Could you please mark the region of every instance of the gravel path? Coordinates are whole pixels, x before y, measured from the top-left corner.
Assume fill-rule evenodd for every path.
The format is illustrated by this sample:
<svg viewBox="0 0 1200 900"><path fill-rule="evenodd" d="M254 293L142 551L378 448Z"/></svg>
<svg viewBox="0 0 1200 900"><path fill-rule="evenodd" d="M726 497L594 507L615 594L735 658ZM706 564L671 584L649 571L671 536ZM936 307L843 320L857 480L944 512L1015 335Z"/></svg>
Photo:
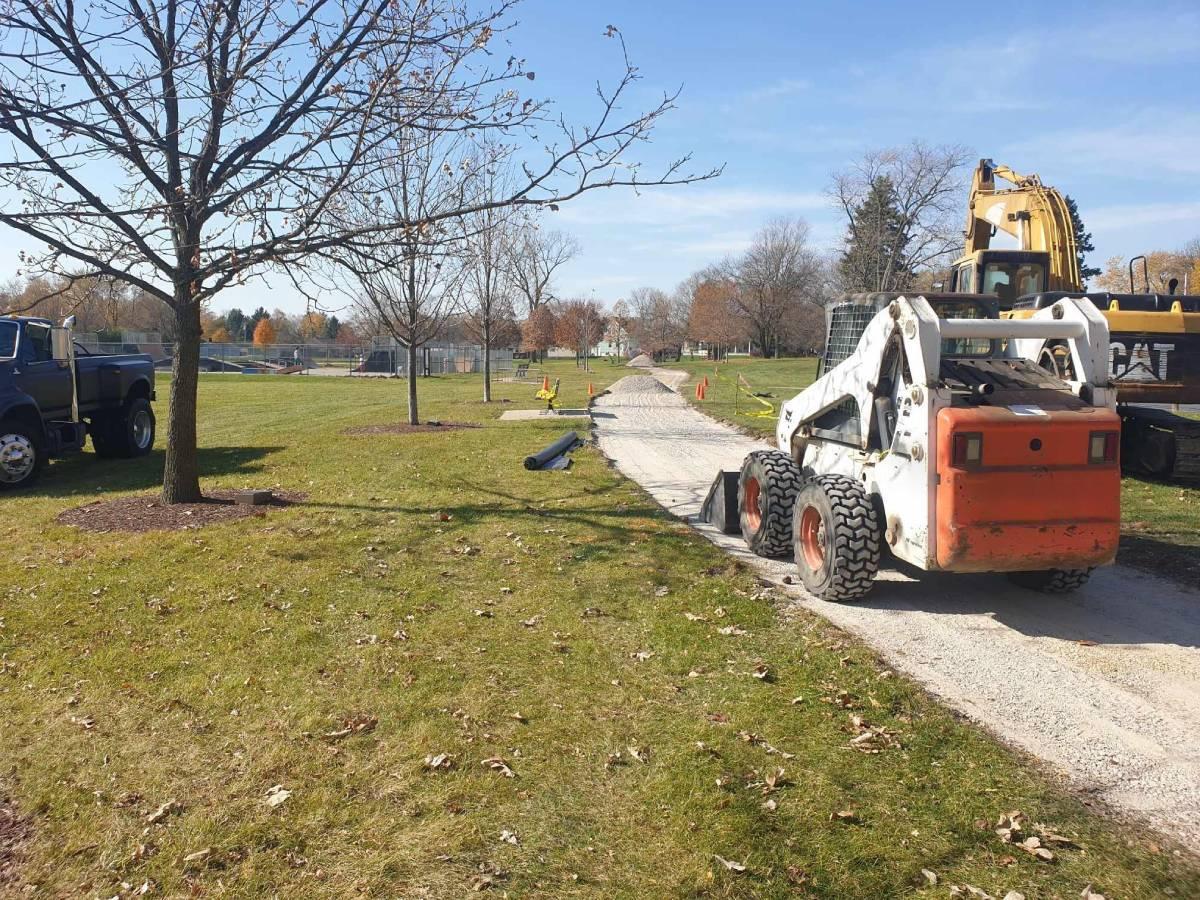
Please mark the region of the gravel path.
<svg viewBox="0 0 1200 900"><path fill-rule="evenodd" d="M693 410L678 393L649 385L645 375L621 380L595 402L594 417L600 449L670 512L688 521L704 536L757 569L803 605L870 644L893 665L913 676L954 708L1064 773L1074 785L1138 816L1200 852L1200 592L1119 566L1098 570L1084 591L1066 598L1044 596L1012 587L1002 576L926 574L918 582L894 571L883 571L879 585L861 602L845 605L822 602L781 580L793 570L790 563L764 560L749 554L740 538L724 535L696 518L717 469L738 469L748 451L767 446ZM686 380L686 372L656 369L650 371L672 389Z"/></svg>

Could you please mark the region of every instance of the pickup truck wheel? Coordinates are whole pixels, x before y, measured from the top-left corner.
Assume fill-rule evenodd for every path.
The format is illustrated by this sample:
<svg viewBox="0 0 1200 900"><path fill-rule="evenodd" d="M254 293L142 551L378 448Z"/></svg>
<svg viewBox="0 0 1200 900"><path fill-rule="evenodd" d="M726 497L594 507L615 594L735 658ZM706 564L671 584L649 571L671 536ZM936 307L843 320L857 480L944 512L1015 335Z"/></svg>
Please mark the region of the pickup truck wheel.
<svg viewBox="0 0 1200 900"><path fill-rule="evenodd" d="M780 451L755 451L747 456L739 476L738 507L742 534L750 549L759 556L785 558L791 554L792 509L803 478L798 465L789 455Z"/></svg>
<svg viewBox="0 0 1200 900"><path fill-rule="evenodd" d="M148 400L141 398L135 398L128 401L119 414L94 421L92 435L93 446L97 454L103 457L129 458L143 456L149 453L153 447L156 423L152 408Z"/></svg>
<svg viewBox="0 0 1200 900"><path fill-rule="evenodd" d="M870 498L859 483L849 477L830 475L810 479L800 490L795 503L793 522L794 555L802 581L808 591L821 599L838 602L858 599L870 590L878 570L881 551L878 515Z"/></svg>
<svg viewBox="0 0 1200 900"><path fill-rule="evenodd" d="M32 428L22 422L9 420L0 423L0 489L17 489L29 485L37 478L45 464L45 456L38 442L38 437Z"/></svg>

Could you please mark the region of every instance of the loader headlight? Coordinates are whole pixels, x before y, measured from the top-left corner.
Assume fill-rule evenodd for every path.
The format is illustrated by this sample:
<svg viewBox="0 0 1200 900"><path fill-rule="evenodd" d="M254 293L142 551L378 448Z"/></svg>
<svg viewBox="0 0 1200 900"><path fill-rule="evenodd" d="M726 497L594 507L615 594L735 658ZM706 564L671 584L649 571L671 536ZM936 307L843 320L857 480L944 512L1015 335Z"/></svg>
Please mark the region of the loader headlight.
<svg viewBox="0 0 1200 900"><path fill-rule="evenodd" d="M1095 464L1116 462L1119 444L1119 432L1107 431L1105 432L1091 432L1089 442L1089 463Z"/></svg>
<svg viewBox="0 0 1200 900"><path fill-rule="evenodd" d="M953 438L952 461L955 466L967 468L980 466L982 462L982 435L978 433L956 433Z"/></svg>

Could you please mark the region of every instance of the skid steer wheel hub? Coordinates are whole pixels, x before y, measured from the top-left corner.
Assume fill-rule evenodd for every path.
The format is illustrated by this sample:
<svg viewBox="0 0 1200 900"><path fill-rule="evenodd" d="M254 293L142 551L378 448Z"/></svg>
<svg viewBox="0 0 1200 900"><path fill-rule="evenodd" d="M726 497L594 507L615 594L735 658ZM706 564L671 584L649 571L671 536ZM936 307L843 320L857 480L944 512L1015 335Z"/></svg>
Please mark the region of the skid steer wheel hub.
<svg viewBox="0 0 1200 900"><path fill-rule="evenodd" d="M762 501L760 481L752 477L747 479L745 487L745 510L748 525L755 530L761 529L762 517L761 503Z"/></svg>
<svg viewBox="0 0 1200 900"><path fill-rule="evenodd" d="M806 505L800 513L799 532L799 549L808 567L815 570L820 569L824 566L826 551L826 534L825 523L820 511L814 506Z"/></svg>
<svg viewBox="0 0 1200 900"><path fill-rule="evenodd" d="M20 482L29 476L36 463L36 456L32 443L23 435L9 433L0 436L0 481L12 484Z"/></svg>
<svg viewBox="0 0 1200 900"><path fill-rule="evenodd" d="M738 497L740 528L748 546L756 555L772 558L787 558L793 553L792 528L795 499L803 479L799 467L789 455L780 451L764 451L753 451L746 457L739 478Z"/></svg>
<svg viewBox="0 0 1200 900"><path fill-rule="evenodd" d="M840 602L857 599L869 590L877 572L881 553L879 518L871 499L862 485L851 478L837 475L824 475L808 480L797 494L793 524L794 554L801 581L810 593L825 600Z"/></svg>

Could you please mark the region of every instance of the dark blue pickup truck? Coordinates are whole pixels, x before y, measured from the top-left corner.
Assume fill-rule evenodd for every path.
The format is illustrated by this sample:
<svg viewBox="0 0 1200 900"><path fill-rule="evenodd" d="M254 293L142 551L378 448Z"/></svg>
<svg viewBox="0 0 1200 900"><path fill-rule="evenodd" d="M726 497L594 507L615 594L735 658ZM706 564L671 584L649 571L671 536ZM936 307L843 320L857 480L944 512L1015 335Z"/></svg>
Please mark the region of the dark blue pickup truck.
<svg viewBox="0 0 1200 900"><path fill-rule="evenodd" d="M112 457L136 457L149 453L154 443L155 419L150 402L155 399L153 359L147 354L95 355L71 340L70 329L40 318L5 316L0 317L0 490L27 486L38 476L48 459L81 449L89 435L97 455Z"/></svg>

